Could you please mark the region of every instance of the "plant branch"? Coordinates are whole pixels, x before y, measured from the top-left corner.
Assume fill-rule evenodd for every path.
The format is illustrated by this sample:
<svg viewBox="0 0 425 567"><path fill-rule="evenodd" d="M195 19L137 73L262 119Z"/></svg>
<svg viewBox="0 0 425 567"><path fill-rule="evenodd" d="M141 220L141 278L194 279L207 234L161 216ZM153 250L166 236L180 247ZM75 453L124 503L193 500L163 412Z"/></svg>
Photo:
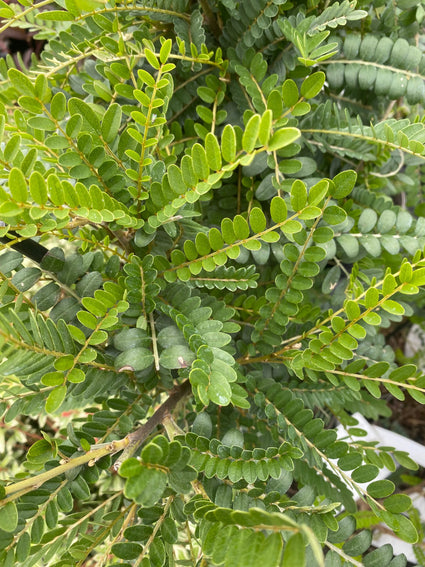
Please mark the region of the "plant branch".
<svg viewBox="0 0 425 567"><path fill-rule="evenodd" d="M17 493L29 488L34 489L38 489L42 484L55 477L77 467L91 462L93 463L97 460L107 455L116 453L124 449L129 443L128 436L120 440L105 444L100 447L94 448L80 456L70 459L66 462L52 469L33 477L27 478L23 480L5 487L5 491L6 495L13 495L17 497ZM0 507L5 503L5 500L0 500Z"/></svg>
<svg viewBox="0 0 425 567"><path fill-rule="evenodd" d="M123 453L114 465L114 469L117 470L122 462L134 453L152 431L168 417L174 409L180 400L188 394L190 390L190 383L188 380L175 387L167 399L143 425L120 440L114 441L100 445L94 445L92 449L80 456L70 459L66 462L50 470L44 472L34 477L28 478L5 487L5 493L6 497L0 501L0 507L10 501L15 499L29 491L37 489L47 481L82 465L87 464L91 465L101 458L107 455L112 455L123 450Z"/></svg>
<svg viewBox="0 0 425 567"><path fill-rule="evenodd" d="M134 431L128 434L126 438L129 441L123 453L115 463L113 468L117 471L122 462L133 454L154 429L166 419L170 416L172 412L180 400L188 394L191 388L190 381L187 380L178 386L176 386L166 401L160 406L146 423Z"/></svg>

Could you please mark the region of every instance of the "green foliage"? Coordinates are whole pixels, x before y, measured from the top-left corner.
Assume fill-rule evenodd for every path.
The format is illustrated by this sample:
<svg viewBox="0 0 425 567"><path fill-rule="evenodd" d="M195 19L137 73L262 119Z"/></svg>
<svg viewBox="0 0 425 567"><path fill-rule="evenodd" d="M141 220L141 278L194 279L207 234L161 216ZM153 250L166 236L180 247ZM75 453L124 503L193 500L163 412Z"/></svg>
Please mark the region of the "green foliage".
<svg viewBox="0 0 425 567"><path fill-rule="evenodd" d="M408 104L424 103L424 78L425 62L421 50L414 45L410 45L406 39L400 37L394 41L387 37L380 37L370 34L363 37L359 34L349 34L345 40L342 49L346 60L341 62L333 62L329 65L327 76L331 87L338 91L343 87L352 93L358 90L373 91L377 95L395 99L405 95Z"/></svg>
<svg viewBox="0 0 425 567"><path fill-rule="evenodd" d="M28 68L10 57L0 60L0 408L3 421L0 496L0 563L7 566L164 565L289 566L406 565L405 558L387 545L374 549L371 530L380 522L413 546L419 561L423 562L422 527L410 500L391 480L377 478L382 469L418 469L406 452L365 440L353 413L377 420L390 414L388 399L425 401L425 377L388 342L382 331L423 315L425 275L424 120L424 63L421 49L423 5L410 2L290 2L286 0L133 1L69 0L39 4L21 0L17 3L0 2L1 28L26 27L47 43ZM337 439L336 420L346 429L346 437Z"/></svg>

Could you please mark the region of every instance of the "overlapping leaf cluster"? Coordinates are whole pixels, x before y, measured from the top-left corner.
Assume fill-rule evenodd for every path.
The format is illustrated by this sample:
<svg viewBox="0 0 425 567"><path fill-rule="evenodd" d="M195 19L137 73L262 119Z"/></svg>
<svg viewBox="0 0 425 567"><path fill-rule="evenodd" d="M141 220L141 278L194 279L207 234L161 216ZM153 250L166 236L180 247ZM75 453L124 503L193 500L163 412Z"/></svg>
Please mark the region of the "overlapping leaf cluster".
<svg viewBox="0 0 425 567"><path fill-rule="evenodd" d="M0 561L2 565L113 565L119 562L145 567L186 564L291 566L406 565L405 557L388 546L373 549L371 527L383 522L402 540L415 544L422 532L409 497L390 479L377 479L382 468L416 470L418 465L403 451L363 440L354 412L374 420L389 416L388 397L425 403L425 379L411 362L387 345L382 330L406 322L423 310L425 226L421 180L425 155L423 56L400 22L420 36L421 8L406 1L384 9L381 2L292 3L285 0L126 1L72 0L34 3L23 0L16 4L0 3L1 26L29 28L47 44L29 69L9 56L0 60L0 407L6 427L29 435L16 455L12 479L3 474L0 489ZM346 437L337 437L336 420L345 428ZM401 109L393 101L402 97L405 104ZM357 511L360 499L369 511Z"/></svg>

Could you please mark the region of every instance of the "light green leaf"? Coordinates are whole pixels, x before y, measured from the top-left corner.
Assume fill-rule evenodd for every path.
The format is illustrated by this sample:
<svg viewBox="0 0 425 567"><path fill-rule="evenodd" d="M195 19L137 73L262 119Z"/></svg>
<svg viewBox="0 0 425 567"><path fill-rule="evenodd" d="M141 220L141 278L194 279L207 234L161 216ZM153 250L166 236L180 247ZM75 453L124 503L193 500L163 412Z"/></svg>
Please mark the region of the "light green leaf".
<svg viewBox="0 0 425 567"><path fill-rule="evenodd" d="M268 109L262 115L260 124L259 133L258 137L261 144L266 146L268 142L270 136L273 116L272 115L272 111Z"/></svg>
<svg viewBox="0 0 425 567"><path fill-rule="evenodd" d="M44 131L52 131L56 130L56 124L51 120L49 118L37 116L38 117L32 117L28 119L28 124L30 127Z"/></svg>
<svg viewBox="0 0 425 567"><path fill-rule="evenodd" d="M291 188L290 199L292 207L294 211L299 211L306 205L307 201L307 191L306 186L301 180L295 180Z"/></svg>
<svg viewBox="0 0 425 567"><path fill-rule="evenodd" d="M148 62L154 69L159 70L160 66L159 62L156 56L150 49L146 48L144 50L144 54Z"/></svg>
<svg viewBox="0 0 425 567"><path fill-rule="evenodd" d="M155 505L161 497L166 487L167 479L166 471L154 468L141 467L138 474L128 477L124 490L125 496L143 506L148 507Z"/></svg>
<svg viewBox="0 0 425 567"><path fill-rule="evenodd" d="M286 127L276 131L271 137L268 144L267 149L270 151L275 151L287 146L293 142L300 137L301 133L297 128L290 127Z"/></svg>
<svg viewBox="0 0 425 567"><path fill-rule="evenodd" d="M220 148L218 141L215 135L210 132L205 136L205 148L208 164L211 170L215 171L219 171L222 166L222 162Z"/></svg>
<svg viewBox="0 0 425 567"><path fill-rule="evenodd" d="M346 170L336 175L333 179L333 185L334 189L329 193L336 199L340 199L345 197L349 195L354 187L357 179L357 173L352 170Z"/></svg>
<svg viewBox="0 0 425 567"><path fill-rule="evenodd" d="M26 181L24 176L21 170L14 166L10 171L8 181L9 189L14 200L20 203L25 203L28 197L28 193Z"/></svg>
<svg viewBox="0 0 425 567"><path fill-rule="evenodd" d="M308 205L318 205L323 199L326 195L328 191L329 187L329 182L325 179L320 181L311 187L309 191L308 198Z"/></svg>
<svg viewBox="0 0 425 567"><path fill-rule="evenodd" d="M404 210L400 210L398 214L396 224L397 228L400 233L404 233L407 232L412 224L413 220L412 216L409 212Z"/></svg>
<svg viewBox="0 0 425 567"><path fill-rule="evenodd" d="M384 234L390 231L393 227L396 221L396 213L388 208L387 210L383 211L378 220L377 229L379 232Z"/></svg>
<svg viewBox="0 0 425 567"><path fill-rule="evenodd" d="M52 115L55 119L59 121L63 119L65 115L66 111L66 98L63 92L57 92L53 97L50 104L50 111Z"/></svg>
<svg viewBox="0 0 425 567"><path fill-rule="evenodd" d="M276 223L280 223L286 220L287 216L287 207L284 199L278 196L274 196L272 200L270 206L270 213L272 220Z"/></svg>
<svg viewBox="0 0 425 567"><path fill-rule="evenodd" d="M233 220L233 229L237 240L243 240L248 238L250 234L250 231L248 223L244 217L240 215L236 215Z"/></svg>
<svg viewBox="0 0 425 567"><path fill-rule="evenodd" d="M14 532L17 526L18 522L18 514L16 504L15 502L11 501L0 507L0 528L6 532Z"/></svg>
<svg viewBox="0 0 425 567"><path fill-rule="evenodd" d="M48 198L47 191L46 183L44 177L37 171L33 171L30 177L29 183L29 187L31 196L35 203L42 205L46 204Z"/></svg>
<svg viewBox="0 0 425 567"><path fill-rule="evenodd" d="M138 474L139 474L142 467L140 460L134 457L127 459L121 464L119 471L120 476L125 478L129 478Z"/></svg>
<svg viewBox="0 0 425 567"><path fill-rule="evenodd" d="M337 206L331 205L326 208L324 212L323 218L328 224L335 225L342 223L347 217L347 213L341 208Z"/></svg>
<svg viewBox="0 0 425 567"><path fill-rule="evenodd" d="M388 273L385 277L383 282L382 289L383 294L386 296L391 294L397 286L397 283L395 277L390 273Z"/></svg>
<svg viewBox="0 0 425 567"><path fill-rule="evenodd" d="M117 136L121 123L122 113L121 107L118 103L114 103L109 106L103 118L101 128L101 133L104 140L109 144L115 140Z"/></svg>
<svg viewBox="0 0 425 567"><path fill-rule="evenodd" d="M160 60L162 64L166 63L167 60L170 54L172 47L172 40L170 39L166 39L161 47L159 57L160 55Z"/></svg>
<svg viewBox="0 0 425 567"><path fill-rule="evenodd" d="M425 285L425 268L419 268L414 271L411 280L408 282L412 285L418 286L422 286Z"/></svg>
<svg viewBox="0 0 425 567"><path fill-rule="evenodd" d="M39 114L43 112L43 107L41 103L34 98L29 96L21 96L18 101L19 105L30 112L35 114Z"/></svg>
<svg viewBox="0 0 425 567"><path fill-rule="evenodd" d="M324 84L326 77L323 72L319 71L314 73L308 77L304 80L301 86L301 94L304 98L308 99L313 98L320 92Z"/></svg>
<svg viewBox="0 0 425 567"><path fill-rule="evenodd" d="M234 128L230 124L226 124L223 130L221 140L221 149L222 155L224 160L230 163L235 162L236 152L236 136Z"/></svg>
<svg viewBox="0 0 425 567"><path fill-rule="evenodd" d="M303 567L306 565L305 549L305 545L304 540L302 534L298 532L292 535L288 540L284 548L283 560L282 565L285 567L292 567L296 566Z"/></svg>
<svg viewBox="0 0 425 567"><path fill-rule="evenodd" d="M98 322L95 316L90 313L86 311L79 311L77 314L78 319L83 325L89 329L93 330L97 327L98 323Z"/></svg>
<svg viewBox="0 0 425 567"><path fill-rule="evenodd" d="M267 225L266 218L264 214L260 208L254 207L251 211L249 217L249 223L253 232L257 234L265 230Z"/></svg>
<svg viewBox="0 0 425 567"><path fill-rule="evenodd" d="M320 208L319 207L311 206L306 206L298 216L299 220L307 220L314 219L320 216L322 212Z"/></svg>
<svg viewBox="0 0 425 567"><path fill-rule="evenodd" d="M45 408L47 413L53 413L57 411L62 404L64 400L66 395L67 389L66 385L61 385L54 388L49 394L46 401Z"/></svg>
<svg viewBox="0 0 425 567"><path fill-rule="evenodd" d="M295 82L291 79L286 79L282 86L282 99L285 106L289 108L295 106L299 99L299 95L298 88Z"/></svg>
<svg viewBox="0 0 425 567"><path fill-rule="evenodd" d="M35 87L32 82L27 75L15 68L8 69L8 75L9 79L18 92L31 97L35 97ZM66 14L66 12L60 12ZM45 14L46 12L42 12Z"/></svg>
<svg viewBox="0 0 425 567"><path fill-rule="evenodd" d="M82 100L77 98L71 98L68 103L68 108L71 115L72 116L78 115L82 117L84 126L90 131L97 134L101 131L99 118L90 105Z"/></svg>
<svg viewBox="0 0 425 567"><path fill-rule="evenodd" d="M403 315L405 311L403 306L393 300L385 300L381 305L382 308L389 313L396 315Z"/></svg>
<svg viewBox="0 0 425 567"><path fill-rule="evenodd" d="M193 170L200 180L206 180L210 172L207 159L205 150L199 143L195 143L192 148L192 160Z"/></svg>
<svg viewBox="0 0 425 567"><path fill-rule="evenodd" d="M221 406L225 406L229 404L231 400L232 393L230 385L227 381L222 375L217 372L212 372L210 376L210 385L208 389L208 396L211 401L216 404Z"/></svg>
<svg viewBox="0 0 425 567"><path fill-rule="evenodd" d="M381 252L381 246L380 239L372 234L367 235L359 237L359 242L370 256L374 257L378 257Z"/></svg>
<svg viewBox="0 0 425 567"><path fill-rule="evenodd" d="M261 117L258 114L254 114L248 121L245 128L242 138L242 147L245 152L250 153L254 150L260 130Z"/></svg>
<svg viewBox="0 0 425 567"><path fill-rule="evenodd" d="M419 538L418 533L414 525L411 520L402 514L398 515L397 514L398 528L394 530L398 537L409 543L413 544L417 542Z"/></svg>

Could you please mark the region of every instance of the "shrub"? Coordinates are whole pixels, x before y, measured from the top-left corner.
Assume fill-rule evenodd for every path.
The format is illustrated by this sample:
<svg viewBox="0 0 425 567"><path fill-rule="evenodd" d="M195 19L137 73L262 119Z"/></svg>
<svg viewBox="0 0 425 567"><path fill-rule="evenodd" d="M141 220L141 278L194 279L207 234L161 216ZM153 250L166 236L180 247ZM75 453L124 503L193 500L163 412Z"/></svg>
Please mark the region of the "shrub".
<svg viewBox="0 0 425 567"><path fill-rule="evenodd" d="M22 0L17 4L0 3L1 26L29 28L46 44L39 60L16 69L12 57L0 60L1 175L0 198L0 286L1 408L8 431L3 465L10 468L1 488L0 529L1 565L53 565L242 565L405 565L404 556L393 557L391 546L371 549L371 532L361 526L383 522L401 538L415 544L419 527L406 494L397 494L392 480L375 480L381 468L418 468L406 453L365 441L353 413L374 420L389 416L388 397L425 402L425 378L386 343L382 330L422 312L425 280L423 171L425 130L421 115L425 94L425 59L415 40L424 14L420 2L336 2L267 0L151 0L137 1L69 0L36 4ZM359 514L356 495L368 506L367 519ZM336 420L344 426L347 437L337 440Z"/></svg>

